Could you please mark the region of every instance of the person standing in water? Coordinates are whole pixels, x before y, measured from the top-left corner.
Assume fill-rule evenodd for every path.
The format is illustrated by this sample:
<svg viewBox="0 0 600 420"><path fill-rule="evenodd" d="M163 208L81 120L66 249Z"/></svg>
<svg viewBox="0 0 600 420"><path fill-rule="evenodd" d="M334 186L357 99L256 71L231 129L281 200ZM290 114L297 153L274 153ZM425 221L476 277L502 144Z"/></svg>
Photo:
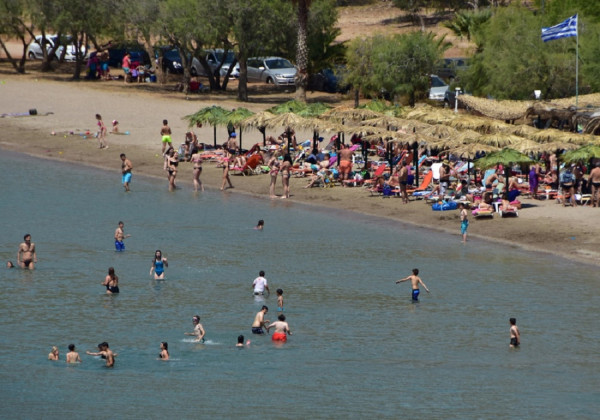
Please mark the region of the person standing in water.
<svg viewBox="0 0 600 420"><path fill-rule="evenodd" d="M264 319L265 314L268 313L268 307L264 305L263 305L260 311L256 314L255 318L251 327L253 335L254 334L264 334L263 326L264 327L266 327L266 324L270 323L270 321Z"/></svg>
<svg viewBox="0 0 600 420"><path fill-rule="evenodd" d="M254 295L263 295L265 291L266 290L270 295L270 291L267 283L267 279L263 276L265 276L265 272L261 270L259 273L259 277L256 278L253 282L252 286Z"/></svg>
<svg viewBox="0 0 600 420"><path fill-rule="evenodd" d="M419 285L423 285L427 293L431 293L427 287L423 281L422 281L418 275L419 274L419 270L415 268L412 271L413 274L406 277L397 281L396 280L396 284L406 281L410 280L412 287L412 301L417 302L419 301L418 297L420 292Z"/></svg>
<svg viewBox="0 0 600 420"><path fill-rule="evenodd" d="M284 311L284 307L283 290L280 288L279 287L276 291L277 297L277 304L278 306L277 311L281 312Z"/></svg>
<svg viewBox="0 0 600 420"><path fill-rule="evenodd" d="M160 250L156 250L150 271L150 276L154 270L154 279L164 279L164 267L168 267L168 263L167 258L162 256L162 252Z"/></svg>
<svg viewBox="0 0 600 420"><path fill-rule="evenodd" d="M120 157L122 161L122 183L126 192L130 191L129 185L131 181L132 176L132 172L131 172L133 167L131 162L126 156L123 152L120 156Z"/></svg>
<svg viewBox="0 0 600 420"><path fill-rule="evenodd" d="M195 315L192 319L194 326L194 331L192 332L186 332L185 335L191 336L195 336L196 338L195 342L204 342L205 331L203 327L200 323L200 317L199 315Z"/></svg>
<svg viewBox="0 0 600 420"><path fill-rule="evenodd" d="M509 319L510 327L510 342L509 346L512 348L518 347L520 344L520 332L518 327L516 324L516 318L511 318Z"/></svg>
<svg viewBox="0 0 600 420"><path fill-rule="evenodd" d="M24 234L24 242L19 245L17 256L17 265L22 268L25 269L33 270L36 262L37 264L37 257L35 248L35 244L31 240L31 234Z"/></svg>
<svg viewBox="0 0 600 420"><path fill-rule="evenodd" d="M287 342L287 335L292 335L291 331L290 331L288 323L287 324L285 315L281 314L278 317L278 321L274 322L267 327L266 328L268 333L271 328L275 328L275 331L272 336L272 341L276 341Z"/></svg>
<svg viewBox="0 0 600 420"><path fill-rule="evenodd" d="M48 360L54 361L58 361L59 359L59 349L55 346L53 346L51 351L48 355Z"/></svg>
<svg viewBox="0 0 600 420"><path fill-rule="evenodd" d="M193 177L194 191L198 191L200 188L200 191L204 191L204 187L200 179L200 176L202 172L202 164L203 160L199 150L197 150L191 157L191 161L193 164Z"/></svg>
<svg viewBox="0 0 600 420"><path fill-rule="evenodd" d="M114 367L115 359L115 354L111 351L107 342L104 342L98 345L99 352L92 352L86 351L86 354L94 356L100 356L106 360L106 367Z"/></svg>
<svg viewBox="0 0 600 420"><path fill-rule="evenodd" d="M124 238L128 238L132 235L126 234L128 235L124 234L124 224L122 221L118 221L118 226L115 231L114 237L115 241L115 245L116 251L120 252L125 250L125 246L123 242Z"/></svg>
<svg viewBox="0 0 600 420"><path fill-rule="evenodd" d="M469 225L468 216L468 212L464 203L460 202L462 203L459 203L460 212L461 228L462 242L466 244L467 238L467 230Z"/></svg>
<svg viewBox="0 0 600 420"><path fill-rule="evenodd" d="M66 356L66 363L81 363L81 359L79 354L75 351L75 345L70 343L68 347L69 351Z"/></svg>
<svg viewBox="0 0 600 420"><path fill-rule="evenodd" d="M119 281L118 276L116 276L115 271L113 267L108 268L108 273L102 285L106 287L106 293L109 294L116 294L120 293L119 286L118 287Z"/></svg>
<svg viewBox="0 0 600 420"><path fill-rule="evenodd" d="M160 344L160 348L159 359L164 361L168 361L169 360L168 343L166 342L161 342Z"/></svg>
<svg viewBox="0 0 600 420"><path fill-rule="evenodd" d="M260 219L255 227L255 230L263 230L264 226L264 220L261 219L261 221Z"/></svg>

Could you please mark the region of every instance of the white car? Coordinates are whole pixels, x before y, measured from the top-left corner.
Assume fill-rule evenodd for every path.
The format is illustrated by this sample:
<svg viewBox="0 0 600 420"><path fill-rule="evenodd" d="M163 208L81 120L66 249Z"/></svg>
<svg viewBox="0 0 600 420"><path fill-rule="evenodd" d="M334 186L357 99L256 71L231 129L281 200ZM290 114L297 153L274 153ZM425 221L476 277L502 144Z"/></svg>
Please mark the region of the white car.
<svg viewBox="0 0 600 420"><path fill-rule="evenodd" d="M264 58L249 58L247 61L247 77L249 82L264 82L268 84L273 84L277 86L291 86L295 85L295 78L297 70L293 64L287 59L279 57L268 57Z"/></svg>
<svg viewBox="0 0 600 420"><path fill-rule="evenodd" d="M448 91L449 87L443 80L436 75L431 75L431 86L429 92L429 100L444 101L446 92Z"/></svg>
<svg viewBox="0 0 600 420"><path fill-rule="evenodd" d="M71 36L65 36L63 39L63 45L59 45L56 51L56 57L60 57L66 45L66 50L64 58L65 61L76 61L76 47L73 45ZM27 58L32 60L37 59L43 59L42 42L43 36L39 35L31 42L27 48L26 53ZM48 51L58 43L58 36L54 35L46 35L47 44L45 45ZM82 47L81 51L85 55L85 48Z"/></svg>

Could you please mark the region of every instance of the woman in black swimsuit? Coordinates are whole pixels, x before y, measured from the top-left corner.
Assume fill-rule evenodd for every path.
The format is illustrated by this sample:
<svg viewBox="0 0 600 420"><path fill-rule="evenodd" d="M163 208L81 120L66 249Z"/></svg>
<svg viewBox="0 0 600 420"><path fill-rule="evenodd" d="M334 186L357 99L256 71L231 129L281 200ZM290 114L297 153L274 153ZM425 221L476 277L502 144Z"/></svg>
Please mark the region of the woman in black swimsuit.
<svg viewBox="0 0 600 420"><path fill-rule="evenodd" d="M159 354L159 359L164 360L164 361L169 360L168 343L166 342L161 342L160 344L160 348L161 350Z"/></svg>
<svg viewBox="0 0 600 420"><path fill-rule="evenodd" d="M108 274L105 278L104 282L101 284L106 287L106 293L109 294L119 293L118 278L118 276L116 276L115 271L113 267L108 268Z"/></svg>
<svg viewBox="0 0 600 420"><path fill-rule="evenodd" d="M170 149L166 159L166 168L168 172L169 186L169 191L172 191L176 189L175 181L177 174L177 169L179 161L179 157L177 152L174 149Z"/></svg>

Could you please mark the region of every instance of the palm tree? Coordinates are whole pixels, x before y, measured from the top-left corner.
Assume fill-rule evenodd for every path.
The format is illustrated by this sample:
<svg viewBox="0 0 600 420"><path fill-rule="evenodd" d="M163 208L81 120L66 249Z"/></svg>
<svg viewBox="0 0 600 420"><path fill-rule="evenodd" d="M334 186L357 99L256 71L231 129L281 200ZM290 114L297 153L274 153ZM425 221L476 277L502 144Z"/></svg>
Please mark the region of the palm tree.
<svg viewBox="0 0 600 420"><path fill-rule="evenodd" d="M296 90L296 99L299 101L306 102L306 93L308 82L308 47L307 43L308 21L308 13L311 1L312 0L292 0L297 6L298 29L297 44L296 59L297 71L295 80Z"/></svg>

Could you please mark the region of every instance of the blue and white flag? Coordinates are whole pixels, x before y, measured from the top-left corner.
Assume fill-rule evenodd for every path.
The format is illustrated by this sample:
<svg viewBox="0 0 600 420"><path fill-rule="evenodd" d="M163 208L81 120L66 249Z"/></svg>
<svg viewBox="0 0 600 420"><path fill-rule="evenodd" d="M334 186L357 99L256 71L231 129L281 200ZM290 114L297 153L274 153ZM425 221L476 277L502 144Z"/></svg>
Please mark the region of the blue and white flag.
<svg viewBox="0 0 600 420"><path fill-rule="evenodd" d="M578 26L577 22L578 16L577 14L556 25L551 27L542 27L541 33L542 41L546 42L549 41L559 39L559 38L574 37L578 36Z"/></svg>

